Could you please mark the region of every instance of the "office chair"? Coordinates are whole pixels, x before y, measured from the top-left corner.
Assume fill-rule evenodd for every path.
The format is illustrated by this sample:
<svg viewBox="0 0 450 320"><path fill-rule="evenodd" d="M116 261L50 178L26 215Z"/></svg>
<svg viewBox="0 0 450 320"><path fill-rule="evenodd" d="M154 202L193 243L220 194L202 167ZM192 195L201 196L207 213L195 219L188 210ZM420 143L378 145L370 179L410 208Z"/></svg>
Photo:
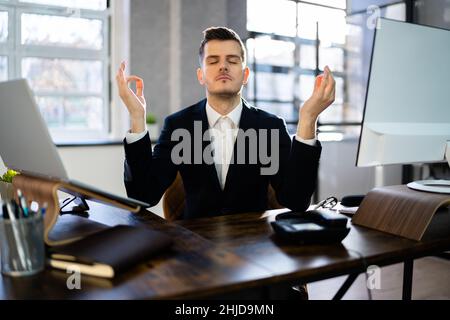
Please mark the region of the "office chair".
<svg viewBox="0 0 450 320"><path fill-rule="evenodd" d="M172 221L180 219L183 213L185 205L185 196L183 184L181 176L178 172L177 175L173 183L169 187L166 191L163 196L163 206L164 218L169 221ZM284 208L277 201L274 189L269 185L268 192L268 209L279 209Z"/></svg>

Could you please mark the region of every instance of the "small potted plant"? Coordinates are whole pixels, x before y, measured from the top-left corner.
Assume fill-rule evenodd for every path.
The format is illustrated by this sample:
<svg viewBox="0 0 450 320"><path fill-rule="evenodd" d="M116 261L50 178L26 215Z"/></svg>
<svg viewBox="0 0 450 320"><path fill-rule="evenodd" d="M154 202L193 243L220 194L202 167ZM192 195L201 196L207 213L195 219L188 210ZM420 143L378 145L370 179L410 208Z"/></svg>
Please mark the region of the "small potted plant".
<svg viewBox="0 0 450 320"><path fill-rule="evenodd" d="M5 201L13 199L14 195L12 181L13 177L20 173L10 169L3 174L3 176L0 176L0 195L2 200Z"/></svg>
<svg viewBox="0 0 450 320"><path fill-rule="evenodd" d="M153 113L147 113L146 120L147 126L149 133L150 137L153 139L158 139L159 135L159 128L156 117Z"/></svg>

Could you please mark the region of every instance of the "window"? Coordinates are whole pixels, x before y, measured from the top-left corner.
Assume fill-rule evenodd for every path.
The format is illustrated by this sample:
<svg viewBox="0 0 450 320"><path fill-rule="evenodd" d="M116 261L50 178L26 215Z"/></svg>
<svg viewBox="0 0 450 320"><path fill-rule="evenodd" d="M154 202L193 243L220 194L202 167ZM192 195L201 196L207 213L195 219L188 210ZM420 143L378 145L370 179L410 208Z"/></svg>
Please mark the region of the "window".
<svg viewBox="0 0 450 320"><path fill-rule="evenodd" d="M251 77L244 93L245 97L256 106L285 118L291 133L295 133L298 120L298 111L306 99L310 97L314 86L315 76L323 72L324 65L329 65L336 79L336 98L334 104L321 114L318 124L319 137L336 137L345 135L358 136L360 132L370 60L373 35L373 30L367 28L368 16L373 13L364 10L346 15L346 0L247 0L247 27L250 36L246 41L249 59L249 66L252 70ZM400 1L392 4L380 5L380 15L391 19L406 20L407 2Z"/></svg>
<svg viewBox="0 0 450 320"><path fill-rule="evenodd" d="M110 120L109 103L110 99L109 84L110 47L109 42L109 18L108 1L101 0L0 0L0 79L26 78L36 97L37 103L53 138L56 142L73 141L80 141L106 138L110 130Z"/></svg>
<svg viewBox="0 0 450 320"><path fill-rule="evenodd" d="M247 27L250 36L246 41L249 59L249 67L253 70L245 91L245 97L258 107L274 113L285 118L291 133L295 133L298 120L298 111L304 101L310 97L314 86L315 76L323 72L324 65L329 65L336 79L336 99L333 106L321 115L319 125L328 123L345 122L348 114L345 103L344 69L346 28L346 0L321 0L311 1L289 0L247 0Z"/></svg>

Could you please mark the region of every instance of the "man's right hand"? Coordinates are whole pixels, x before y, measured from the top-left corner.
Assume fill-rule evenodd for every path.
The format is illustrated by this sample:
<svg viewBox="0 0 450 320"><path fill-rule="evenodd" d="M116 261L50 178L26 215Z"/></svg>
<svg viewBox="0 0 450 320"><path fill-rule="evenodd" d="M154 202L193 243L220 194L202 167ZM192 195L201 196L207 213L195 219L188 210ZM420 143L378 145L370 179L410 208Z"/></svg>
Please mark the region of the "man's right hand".
<svg viewBox="0 0 450 320"><path fill-rule="evenodd" d="M125 74L125 62L122 62L118 71L116 78L117 83L120 97L126 106L128 110L130 115L131 125L131 133L140 133L146 130L145 122L146 107L146 103L143 92L144 90L144 84L143 79L133 75L126 77ZM136 82L136 93L133 92L129 86L129 83L134 81Z"/></svg>

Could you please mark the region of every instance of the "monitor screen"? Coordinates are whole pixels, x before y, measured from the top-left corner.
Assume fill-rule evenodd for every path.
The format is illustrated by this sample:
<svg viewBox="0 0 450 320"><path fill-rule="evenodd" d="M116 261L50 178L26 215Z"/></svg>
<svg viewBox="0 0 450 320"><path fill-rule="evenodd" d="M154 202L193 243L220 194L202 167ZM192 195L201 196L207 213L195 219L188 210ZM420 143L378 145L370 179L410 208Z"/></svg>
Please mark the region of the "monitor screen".
<svg viewBox="0 0 450 320"><path fill-rule="evenodd" d="M381 26L375 33L362 127L358 150L357 166L371 166L391 164L430 163L445 161L445 153L450 151L450 31L442 29L386 19L381 19Z"/></svg>

